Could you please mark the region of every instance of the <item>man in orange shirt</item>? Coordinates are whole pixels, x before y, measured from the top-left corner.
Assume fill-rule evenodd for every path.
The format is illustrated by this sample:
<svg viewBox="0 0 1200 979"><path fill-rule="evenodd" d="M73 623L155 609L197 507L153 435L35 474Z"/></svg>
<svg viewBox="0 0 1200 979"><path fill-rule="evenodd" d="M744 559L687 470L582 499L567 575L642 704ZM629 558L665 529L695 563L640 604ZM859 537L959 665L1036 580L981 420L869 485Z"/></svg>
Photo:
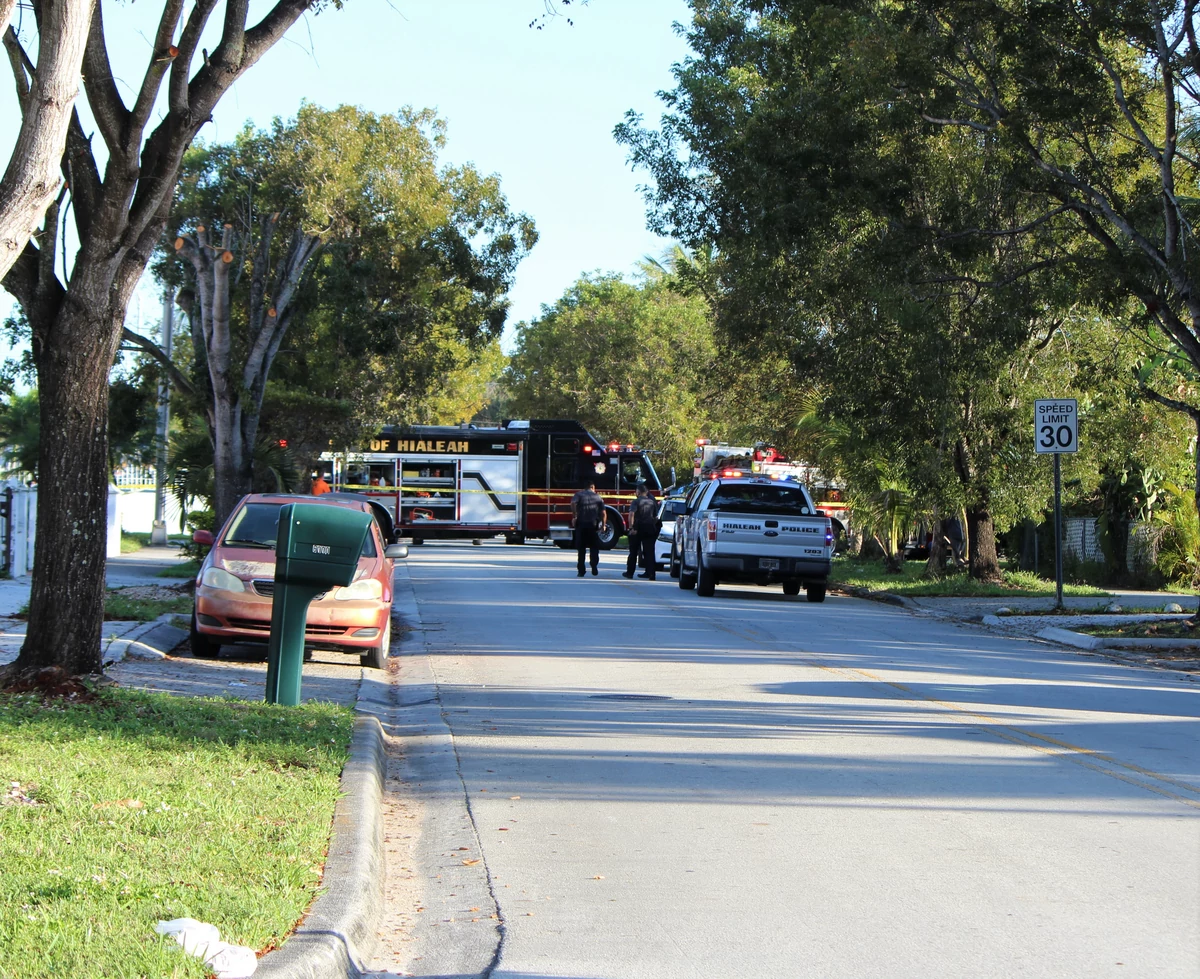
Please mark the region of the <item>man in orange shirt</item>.
<svg viewBox="0 0 1200 979"><path fill-rule="evenodd" d="M312 475L311 494L317 496L331 492L331 487L325 479L323 474L315 471Z"/></svg>

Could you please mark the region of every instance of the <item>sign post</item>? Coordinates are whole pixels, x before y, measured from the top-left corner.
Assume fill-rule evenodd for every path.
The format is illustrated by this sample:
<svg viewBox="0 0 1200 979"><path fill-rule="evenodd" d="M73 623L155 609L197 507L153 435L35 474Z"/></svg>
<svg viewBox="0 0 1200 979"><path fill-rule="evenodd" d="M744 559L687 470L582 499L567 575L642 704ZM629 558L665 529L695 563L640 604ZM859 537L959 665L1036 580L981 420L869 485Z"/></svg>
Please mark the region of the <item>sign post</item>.
<svg viewBox="0 0 1200 979"><path fill-rule="evenodd" d="M1078 408L1076 399L1039 399L1034 401L1036 454L1053 454L1054 462L1056 609L1063 609L1062 592L1063 588L1061 510L1061 479L1060 454L1078 451Z"/></svg>

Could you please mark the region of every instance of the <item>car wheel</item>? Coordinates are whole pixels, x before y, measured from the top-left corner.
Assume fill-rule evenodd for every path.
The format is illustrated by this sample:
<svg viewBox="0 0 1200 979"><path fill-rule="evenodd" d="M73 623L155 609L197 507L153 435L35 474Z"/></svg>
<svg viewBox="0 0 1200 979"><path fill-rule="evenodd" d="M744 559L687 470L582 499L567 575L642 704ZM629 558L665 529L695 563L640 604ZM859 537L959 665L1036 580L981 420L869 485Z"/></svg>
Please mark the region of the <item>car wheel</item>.
<svg viewBox="0 0 1200 979"><path fill-rule="evenodd" d="M807 586L806 591L807 601L816 603L825 601L826 593L826 585L822 584L820 585L811 585Z"/></svg>
<svg viewBox="0 0 1200 979"><path fill-rule="evenodd" d="M679 562L674 543L672 543L669 562L669 573L670 577L679 579L681 571Z"/></svg>
<svg viewBox="0 0 1200 979"><path fill-rule="evenodd" d="M190 630L190 646L193 657L201 659L216 659L219 655L220 643L212 641L206 636L198 631L195 612L193 611Z"/></svg>
<svg viewBox="0 0 1200 979"><path fill-rule="evenodd" d="M697 568L696 591L698 595L705 597L709 597L713 596L717 582L715 574L708 568L704 564L701 555L697 554Z"/></svg>
<svg viewBox="0 0 1200 979"><path fill-rule="evenodd" d="M379 645L369 648L366 654L361 655L360 659L362 666L378 669L386 669L387 661L390 655L391 627L390 608L389 616Z"/></svg>
<svg viewBox="0 0 1200 979"><path fill-rule="evenodd" d="M801 587L799 581L784 581L782 585L783 594L790 596L794 596L798 595Z"/></svg>

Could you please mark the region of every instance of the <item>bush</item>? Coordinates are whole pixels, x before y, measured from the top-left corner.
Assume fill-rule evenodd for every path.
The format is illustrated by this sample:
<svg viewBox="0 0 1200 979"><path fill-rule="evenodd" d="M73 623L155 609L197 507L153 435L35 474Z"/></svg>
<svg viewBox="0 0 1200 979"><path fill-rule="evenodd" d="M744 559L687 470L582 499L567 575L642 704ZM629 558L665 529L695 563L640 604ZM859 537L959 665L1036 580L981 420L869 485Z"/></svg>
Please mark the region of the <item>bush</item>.
<svg viewBox="0 0 1200 979"><path fill-rule="evenodd" d="M1147 556L1167 581L1175 585L1193 589L1200 586L1200 526L1194 496L1171 482L1164 485L1169 495L1170 504L1154 514L1151 530L1146 539Z"/></svg>
<svg viewBox="0 0 1200 979"><path fill-rule="evenodd" d="M190 538L191 534L200 529L214 531L215 513L212 509L190 510L186 515L186 526L189 538L181 547L181 553L197 561L202 561L210 549L210 546L194 543Z"/></svg>

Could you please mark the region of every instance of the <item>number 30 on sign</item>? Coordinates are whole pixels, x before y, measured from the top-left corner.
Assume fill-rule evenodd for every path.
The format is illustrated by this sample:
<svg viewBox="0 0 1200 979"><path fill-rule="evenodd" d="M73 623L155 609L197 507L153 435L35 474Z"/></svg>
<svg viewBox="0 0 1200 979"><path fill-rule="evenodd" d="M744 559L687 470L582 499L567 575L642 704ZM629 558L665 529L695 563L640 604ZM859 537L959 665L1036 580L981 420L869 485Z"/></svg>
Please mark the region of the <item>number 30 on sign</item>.
<svg viewBox="0 0 1200 979"><path fill-rule="evenodd" d="M1035 440L1037 454L1054 453L1070 453L1078 451L1078 412L1076 399L1044 399L1035 401Z"/></svg>

